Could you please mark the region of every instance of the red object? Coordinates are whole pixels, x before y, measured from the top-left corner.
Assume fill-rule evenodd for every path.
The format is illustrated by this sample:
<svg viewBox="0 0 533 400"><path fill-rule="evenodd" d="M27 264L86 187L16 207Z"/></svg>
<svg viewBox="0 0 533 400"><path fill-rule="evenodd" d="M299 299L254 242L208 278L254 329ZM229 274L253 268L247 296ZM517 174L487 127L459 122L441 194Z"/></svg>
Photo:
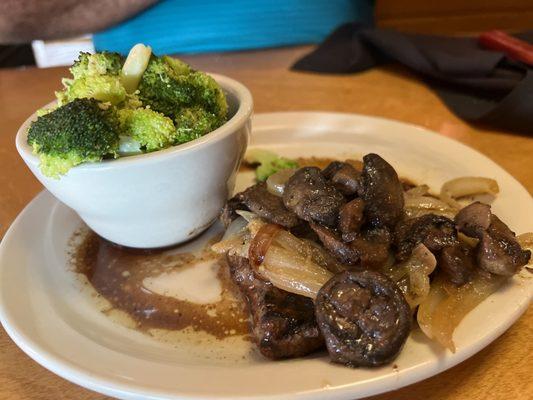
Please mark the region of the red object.
<svg viewBox="0 0 533 400"><path fill-rule="evenodd" d="M510 58L520 61L533 66L533 45L512 36L502 31L495 30L482 33L478 38L478 42L482 47L503 52Z"/></svg>

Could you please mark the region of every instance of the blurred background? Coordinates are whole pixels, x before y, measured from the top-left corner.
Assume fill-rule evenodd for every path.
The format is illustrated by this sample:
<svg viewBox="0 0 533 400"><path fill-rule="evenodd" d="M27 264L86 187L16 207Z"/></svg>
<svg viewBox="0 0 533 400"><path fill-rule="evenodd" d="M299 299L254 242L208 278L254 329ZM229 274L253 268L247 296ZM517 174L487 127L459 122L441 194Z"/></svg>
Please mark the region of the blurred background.
<svg viewBox="0 0 533 400"><path fill-rule="evenodd" d="M0 68L34 65L41 67L70 65L81 50L91 52L105 50L126 53L133 44L140 42L149 43L157 54L189 54L238 51L319 43L338 26L347 22L360 22L366 25L393 29L405 32L460 35L476 33L491 29L499 29L514 32L530 29L533 19L533 0L449 0L445 1L407 0L262 0L251 1L235 0L220 1L214 0L193 1L181 0L96 0L88 1L66 0L3 0L0 4Z"/></svg>

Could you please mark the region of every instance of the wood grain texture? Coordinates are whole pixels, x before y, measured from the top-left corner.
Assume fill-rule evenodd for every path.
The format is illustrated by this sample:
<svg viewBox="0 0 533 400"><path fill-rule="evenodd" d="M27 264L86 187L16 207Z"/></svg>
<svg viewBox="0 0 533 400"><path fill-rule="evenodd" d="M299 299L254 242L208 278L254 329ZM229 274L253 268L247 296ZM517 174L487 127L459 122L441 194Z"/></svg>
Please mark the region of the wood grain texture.
<svg viewBox="0 0 533 400"><path fill-rule="evenodd" d="M239 80L249 87L254 96L256 112L311 110L350 112L386 117L420 125L462 142L480 151L502 166L520 181L529 191L533 193L533 138L496 131L484 130L467 124L455 117L427 87L410 74L396 68L376 69L359 75L329 76L290 72L287 67L310 48L296 48L233 54L189 57L185 58L198 68L228 75ZM375 396L371 400L457 400L462 399L497 400L507 398L522 400L533 398L533 382L530 378L531 355L533 351L533 311L531 307L517 323L492 344L473 357L459 365L434 377L391 393ZM64 68L50 69L0 70L0 237L25 205L34 197L41 187L17 155L14 145L14 139L18 126L36 109L53 99L52 91L58 89L60 78L67 74ZM102 399L106 398L65 381L39 366L17 348L4 332L0 329L0 399Z"/></svg>
<svg viewBox="0 0 533 400"><path fill-rule="evenodd" d="M499 29L517 31L532 29L533 13L533 2L529 0L472 0L468 1L460 0L434 1L420 0L377 0L375 12L377 25L381 27L393 28L404 31L423 33L451 33L455 34L464 33L474 33L492 29Z"/></svg>

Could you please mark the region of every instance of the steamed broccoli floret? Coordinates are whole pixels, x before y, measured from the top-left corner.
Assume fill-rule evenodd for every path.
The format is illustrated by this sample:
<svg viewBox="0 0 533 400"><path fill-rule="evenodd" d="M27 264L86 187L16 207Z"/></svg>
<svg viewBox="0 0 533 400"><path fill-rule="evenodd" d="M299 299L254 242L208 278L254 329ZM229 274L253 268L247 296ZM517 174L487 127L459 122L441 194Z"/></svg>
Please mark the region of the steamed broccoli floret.
<svg viewBox="0 0 533 400"><path fill-rule="evenodd" d="M81 52L77 61L75 61L70 70L74 79L82 78L86 76L105 75L119 75L125 59L119 53L103 52L93 54Z"/></svg>
<svg viewBox="0 0 533 400"><path fill-rule="evenodd" d="M122 135L131 137L135 141L142 147L149 151L159 150L171 146L173 143L176 132L174 125L171 119L153 110L140 108L135 110L129 109L118 110L118 116ZM130 146L132 144L123 139L122 141Z"/></svg>
<svg viewBox="0 0 533 400"><path fill-rule="evenodd" d="M88 76L68 82L65 90L59 99L61 104L65 104L75 99L84 98L92 98L104 102L109 102L115 105L125 100L126 98L126 90L122 85L118 76L102 75L96 75L94 76Z"/></svg>
<svg viewBox="0 0 533 400"><path fill-rule="evenodd" d="M281 157L270 151L264 150L250 150L246 156L246 161L251 164L258 165L255 172L257 181L264 181L271 175L283 169L298 168L298 163L294 160L282 157Z"/></svg>
<svg viewBox="0 0 533 400"><path fill-rule="evenodd" d="M78 59L70 69L74 79L63 79L64 90L56 93L59 105L63 105L77 98L93 98L100 101L115 104L123 102L126 98L126 91L120 80L120 72L124 59L117 53L104 52L95 54L81 53Z"/></svg>
<svg viewBox="0 0 533 400"><path fill-rule="evenodd" d="M169 57L157 57L153 56L150 61L142 77L138 88L139 92L139 97L143 103L156 111L160 112L176 120L178 129L180 113L184 108L202 109L206 112L213 114L216 118L215 128L221 125L226 121L227 113L227 105L225 97L220 87L213 78L204 73L192 70L187 64Z"/></svg>
<svg viewBox="0 0 533 400"><path fill-rule="evenodd" d="M116 156L119 140L116 118L111 110L103 109L98 101L91 99L77 99L37 119L30 127L28 133L28 144L32 146L35 154L39 155L41 163L40 167L44 175L56 178L64 174L73 166L86 162L100 161L105 156L111 155Z"/></svg>
<svg viewBox="0 0 533 400"><path fill-rule="evenodd" d="M186 108L181 110L175 119L176 125L176 134L174 144L181 144L198 138L215 129L220 126L218 117L213 114L206 111L197 105L196 107Z"/></svg>
<svg viewBox="0 0 533 400"><path fill-rule="evenodd" d="M152 56L138 86L139 96L144 105L148 105L153 109L174 119L176 112L182 107L193 103L194 98L191 86L184 85L178 80L181 75L175 72L173 68L163 58Z"/></svg>
<svg viewBox="0 0 533 400"><path fill-rule="evenodd" d="M202 72L193 72L187 76L187 81L195 90L195 98L198 104L204 107L207 111L212 113L220 119L220 125L226 121L228 108L225 95L216 81L210 76Z"/></svg>
<svg viewBox="0 0 533 400"><path fill-rule="evenodd" d="M191 73L193 71L190 66L186 63L176 58L171 57L166 55L162 57L159 58L170 67L175 75L182 75Z"/></svg>

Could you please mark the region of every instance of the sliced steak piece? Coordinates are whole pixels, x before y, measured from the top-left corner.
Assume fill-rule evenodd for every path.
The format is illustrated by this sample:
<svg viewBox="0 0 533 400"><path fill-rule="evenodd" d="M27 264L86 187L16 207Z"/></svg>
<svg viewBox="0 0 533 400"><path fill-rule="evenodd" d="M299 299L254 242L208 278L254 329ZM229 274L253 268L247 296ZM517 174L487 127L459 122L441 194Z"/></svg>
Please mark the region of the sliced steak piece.
<svg viewBox="0 0 533 400"><path fill-rule="evenodd" d="M427 214L422 216L400 222L396 227L394 234L394 242L396 249L396 258L401 261L408 259L412 251L419 243L423 243L428 249L434 253L439 251L446 246L454 245L457 241L457 234L454 222L446 217L433 214Z"/></svg>
<svg viewBox="0 0 533 400"><path fill-rule="evenodd" d="M474 261L474 253L472 249L461 243L458 243L450 246L444 247L440 253L438 260L438 266L444 273L448 280L457 286L461 286L470 281L473 275L475 266Z"/></svg>
<svg viewBox="0 0 533 400"><path fill-rule="evenodd" d="M487 231L483 233L477 248L477 260L480 267L487 271L497 275L511 276L518 272L520 268L528 263L531 256L531 250L523 250L517 241L514 233L496 216L492 213L491 223Z"/></svg>
<svg viewBox="0 0 533 400"><path fill-rule="evenodd" d="M338 226L340 231L344 238L358 232L363 224L364 202L361 198L357 198L345 204L340 208L339 215L339 221Z"/></svg>
<svg viewBox="0 0 533 400"><path fill-rule="evenodd" d="M301 357L316 351L324 347L324 341L317 325L315 317L314 304L311 299L281 290L256 275L253 271L247 259L239 256L227 254L232 278L246 298L252 318L252 333L260 351L264 356L273 359L279 359L295 357Z"/></svg>
<svg viewBox="0 0 533 400"><path fill-rule="evenodd" d="M510 276L518 272L520 268L528 263L532 253L528 250L523 250L517 240L514 232L495 215L491 211L490 206L479 202L475 202L462 209L455 217L455 222L459 231L468 236L478 238L479 242L476 249L476 256L478 265L483 269L489 272L497 275Z"/></svg>
<svg viewBox="0 0 533 400"><path fill-rule="evenodd" d="M334 161L327 166L321 173L343 194L347 196L353 196L358 192L359 180L361 173L351 164L344 162Z"/></svg>
<svg viewBox="0 0 533 400"><path fill-rule="evenodd" d="M270 222L289 228L294 227L300 223L297 216L292 212L285 208L282 198L273 194L268 191L265 183L261 182L250 187L240 194L241 202L251 211Z"/></svg>
<svg viewBox="0 0 533 400"><path fill-rule="evenodd" d="M328 251L334 255L337 260L346 265L372 269L382 266L387 260L389 256L390 236L389 232L385 228L368 230L354 236L349 243L344 242L335 231L326 227L311 222L310 226L317 234L320 240Z"/></svg>
<svg viewBox="0 0 533 400"><path fill-rule="evenodd" d="M324 246L337 260L344 264L351 265L355 265L359 263L360 259L360 254L347 243L342 240L336 232L331 229L316 223L310 223L310 227L313 229Z"/></svg>
<svg viewBox="0 0 533 400"><path fill-rule="evenodd" d="M389 257L389 250L391 242L391 236L389 232L386 228L373 228L371 229L364 230L360 236L356 237L354 241L350 243L350 246L359 252L361 260L360 265L366 269L377 269L383 266Z"/></svg>
<svg viewBox="0 0 533 400"><path fill-rule="evenodd" d="M370 153L363 158L364 163L359 190L360 197L365 201L365 216L368 223L377 228L385 227L392 230L402 216L404 204L403 189L402 185L394 168L378 155Z"/></svg>
<svg viewBox="0 0 533 400"><path fill-rule="evenodd" d="M297 237L301 239L306 239L314 242L318 244L319 240L317 235L314 230L310 227L308 222L304 221L300 221L302 223L290 229L290 232Z"/></svg>
<svg viewBox="0 0 533 400"><path fill-rule="evenodd" d="M286 208L294 212L300 218L308 222L315 221L328 226L336 226L339 209L346 201L343 196L333 185L329 183L321 173L320 169L313 167L306 167L298 170L288 181L285 187L283 198L283 202Z"/></svg>

